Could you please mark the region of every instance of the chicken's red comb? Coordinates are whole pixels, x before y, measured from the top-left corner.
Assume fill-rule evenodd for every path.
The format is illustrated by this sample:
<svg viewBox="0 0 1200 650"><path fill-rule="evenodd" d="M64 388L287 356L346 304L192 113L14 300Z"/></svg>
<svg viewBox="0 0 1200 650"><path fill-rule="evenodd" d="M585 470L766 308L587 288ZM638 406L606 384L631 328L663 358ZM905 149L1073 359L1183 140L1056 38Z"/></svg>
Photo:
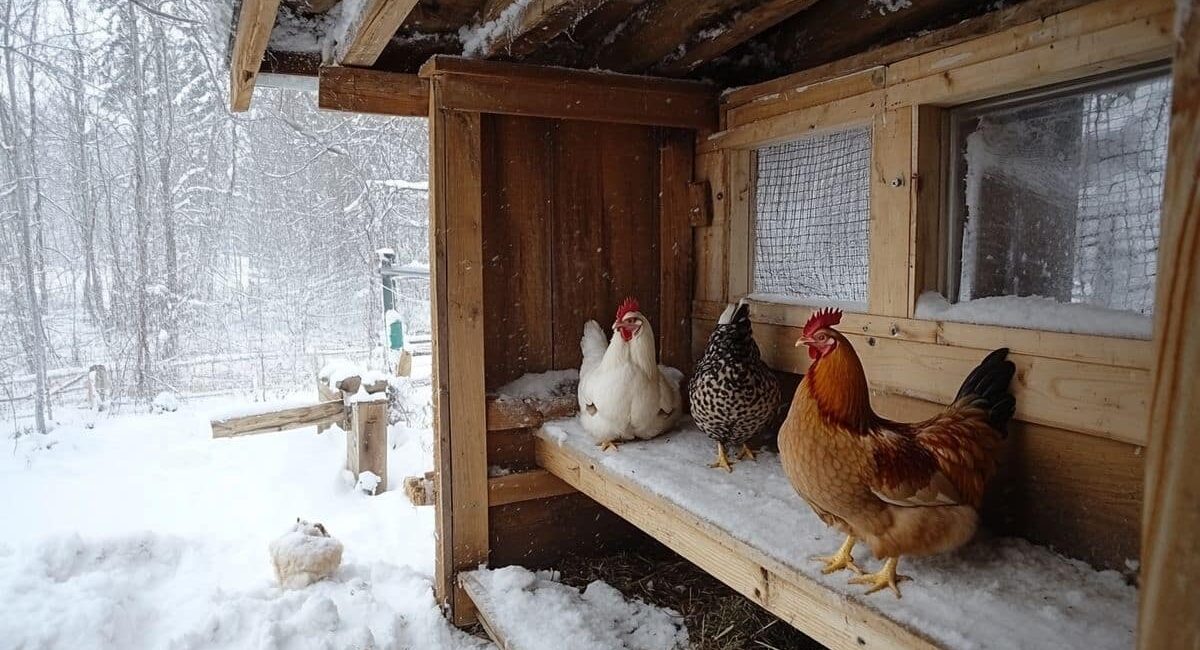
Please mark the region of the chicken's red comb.
<svg viewBox="0 0 1200 650"><path fill-rule="evenodd" d="M634 297L627 297L620 305L616 313L616 321L621 321L627 313L640 311L639 303Z"/></svg>
<svg viewBox="0 0 1200 650"><path fill-rule="evenodd" d="M810 337L814 335L819 330L839 324L842 316L841 310L834 308L823 308L816 311L812 314L806 323L803 330L805 336Z"/></svg>

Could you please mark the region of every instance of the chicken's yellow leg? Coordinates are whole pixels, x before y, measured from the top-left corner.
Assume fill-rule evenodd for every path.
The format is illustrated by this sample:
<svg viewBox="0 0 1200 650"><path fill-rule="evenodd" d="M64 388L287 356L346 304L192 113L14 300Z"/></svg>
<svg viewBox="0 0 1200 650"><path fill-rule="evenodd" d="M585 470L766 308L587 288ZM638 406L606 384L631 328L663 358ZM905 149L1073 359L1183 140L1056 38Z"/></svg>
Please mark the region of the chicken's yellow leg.
<svg viewBox="0 0 1200 650"><path fill-rule="evenodd" d="M882 568L877 572L854 577L848 581L852 584L862 584L869 585L869 589L865 593L870 594L885 588L891 588L897 597L902 597L897 583L912 579L907 576L897 574L896 569L898 562L898 557L892 557L886 559Z"/></svg>
<svg viewBox="0 0 1200 650"><path fill-rule="evenodd" d="M715 462L709 465L710 468L722 468L729 472L733 472L726 454L724 444L718 441L717 446L717 457Z"/></svg>
<svg viewBox="0 0 1200 650"><path fill-rule="evenodd" d="M606 441L599 445L601 451L607 451L611 450L615 451L618 450L618 442L610 440Z"/></svg>
<svg viewBox="0 0 1200 650"><path fill-rule="evenodd" d="M828 556L818 556L811 559L824 562L825 566L821 569L823 574L827 574L844 569L848 569L861 575L864 571L854 563L852 551L858 539L852 535L848 535L844 543L835 554Z"/></svg>
<svg viewBox="0 0 1200 650"><path fill-rule="evenodd" d="M756 456L754 452L743 442L741 449L737 455L737 460L741 460L745 459L756 460Z"/></svg>

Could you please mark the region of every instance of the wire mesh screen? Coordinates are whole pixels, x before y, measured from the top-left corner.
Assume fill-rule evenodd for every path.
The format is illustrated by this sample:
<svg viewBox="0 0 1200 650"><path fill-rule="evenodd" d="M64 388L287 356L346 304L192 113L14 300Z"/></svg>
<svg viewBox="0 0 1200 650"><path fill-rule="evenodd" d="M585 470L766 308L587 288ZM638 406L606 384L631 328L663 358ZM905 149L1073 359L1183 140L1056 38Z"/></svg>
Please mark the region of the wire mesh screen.
<svg viewBox="0 0 1200 650"><path fill-rule="evenodd" d="M1058 96L1027 101L989 109L974 109L955 122L962 144L961 212L964 216L959 300L1006 295L1051 297L1063 303L1079 303L1149 315L1153 312L1163 179L1165 169L1171 88L1169 76L1160 75L1091 86Z"/></svg>
<svg viewBox="0 0 1200 650"><path fill-rule="evenodd" d="M755 235L754 288L756 293L799 298L806 298L865 306L867 295L869 202L871 135L870 126L810 137L757 150L757 176L755 188Z"/></svg>

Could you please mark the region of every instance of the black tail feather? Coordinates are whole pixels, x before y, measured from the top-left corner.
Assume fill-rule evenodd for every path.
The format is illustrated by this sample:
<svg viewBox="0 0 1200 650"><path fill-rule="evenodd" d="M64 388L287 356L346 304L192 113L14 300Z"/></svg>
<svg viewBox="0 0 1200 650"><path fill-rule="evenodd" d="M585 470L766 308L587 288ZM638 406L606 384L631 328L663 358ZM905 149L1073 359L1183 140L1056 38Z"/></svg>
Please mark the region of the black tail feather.
<svg viewBox="0 0 1200 650"><path fill-rule="evenodd" d="M1009 391L1009 386L1015 373L1015 365L1006 358L1009 352L1008 348L1000 348L990 353L965 379L956 397L956 401L972 395L972 403L988 412L989 423L998 431L1006 433L1008 421L1012 418L1015 408L1015 398Z"/></svg>

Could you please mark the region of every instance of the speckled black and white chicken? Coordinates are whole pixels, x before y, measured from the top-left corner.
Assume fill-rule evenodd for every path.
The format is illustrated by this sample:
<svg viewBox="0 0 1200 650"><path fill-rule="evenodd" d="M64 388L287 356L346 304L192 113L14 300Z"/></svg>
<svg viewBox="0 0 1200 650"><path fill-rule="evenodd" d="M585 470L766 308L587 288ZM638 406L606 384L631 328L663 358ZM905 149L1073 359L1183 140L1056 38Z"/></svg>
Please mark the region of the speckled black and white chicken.
<svg viewBox="0 0 1200 650"><path fill-rule="evenodd" d="M728 305L710 336L705 352L697 364L689 385L689 394L692 415L699 428L718 443L716 461L709 466L732 471L725 445L741 446L737 459L754 457L746 442L770 423L778 412L781 402L781 393L778 379L760 358L760 351L753 338L748 304Z"/></svg>

